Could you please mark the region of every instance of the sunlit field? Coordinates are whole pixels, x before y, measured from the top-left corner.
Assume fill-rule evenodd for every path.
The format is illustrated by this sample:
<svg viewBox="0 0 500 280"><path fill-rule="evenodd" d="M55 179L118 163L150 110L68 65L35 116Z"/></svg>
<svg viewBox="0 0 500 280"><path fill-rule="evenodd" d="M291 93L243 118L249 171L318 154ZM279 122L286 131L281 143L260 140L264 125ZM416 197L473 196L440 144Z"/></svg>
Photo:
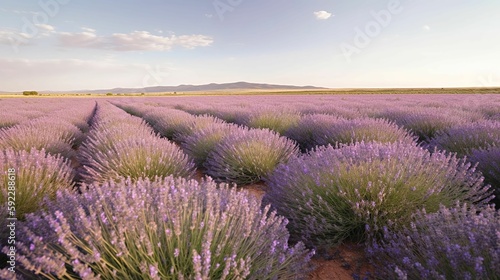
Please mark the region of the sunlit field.
<svg viewBox="0 0 500 280"><path fill-rule="evenodd" d="M484 92L480 94L396 94L392 92L316 94L269 92L265 94L215 95L161 94L166 95L51 97L0 97L1 242L2 246L0 279L13 279L12 265L19 279L323 279L321 275L344 275L357 279L498 279L500 272L500 209L500 150L500 95Z"/></svg>

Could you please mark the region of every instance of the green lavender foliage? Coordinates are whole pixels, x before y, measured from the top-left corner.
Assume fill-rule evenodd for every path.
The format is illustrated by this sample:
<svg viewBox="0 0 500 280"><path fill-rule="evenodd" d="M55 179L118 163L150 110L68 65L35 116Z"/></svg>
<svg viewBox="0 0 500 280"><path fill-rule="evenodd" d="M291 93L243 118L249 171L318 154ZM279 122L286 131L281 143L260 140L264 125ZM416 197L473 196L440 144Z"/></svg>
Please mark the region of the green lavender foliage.
<svg viewBox="0 0 500 280"><path fill-rule="evenodd" d="M237 125L214 123L201 129L197 130L197 132L185 137L181 143L182 148L188 156L194 160L195 164L199 167L203 167L207 160L208 156L215 148L224 138L232 133L236 133L239 128Z"/></svg>
<svg viewBox="0 0 500 280"><path fill-rule="evenodd" d="M297 125L300 119L300 115L297 111L287 110L282 109L277 111L275 107L274 109L260 110L256 110L252 112L242 120L241 119L240 123L249 127L256 128L269 129L282 134L289 129Z"/></svg>
<svg viewBox="0 0 500 280"><path fill-rule="evenodd" d="M276 132L266 129L250 129L240 128L225 137L208 155L204 166L207 168L207 174L219 181L233 182L241 185L254 183L259 181L272 172L281 163L286 162L289 158L298 153L298 148L295 142L285 137L280 136Z"/></svg>

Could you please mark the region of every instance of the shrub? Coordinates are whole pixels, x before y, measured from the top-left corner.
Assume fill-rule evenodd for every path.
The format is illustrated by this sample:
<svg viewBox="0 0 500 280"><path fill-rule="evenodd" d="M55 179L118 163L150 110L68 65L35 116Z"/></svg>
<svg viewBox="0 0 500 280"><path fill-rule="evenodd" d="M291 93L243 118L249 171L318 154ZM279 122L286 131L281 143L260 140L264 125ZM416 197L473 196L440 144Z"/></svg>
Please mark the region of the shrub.
<svg viewBox="0 0 500 280"><path fill-rule="evenodd" d="M33 212L41 207L43 197L55 198L56 191L63 189L70 189L74 186L73 181L74 174L67 160L59 156L54 156L46 154L44 150L20 151L15 151L11 149L0 151L0 170L2 173L2 186L4 186L0 192L0 203L2 208L7 201L8 169L15 169L15 181L16 187L15 191L16 205L16 215L19 219L23 219L25 214Z"/></svg>
<svg viewBox="0 0 500 280"><path fill-rule="evenodd" d="M216 126L220 126L227 125L227 123L219 118L208 115L200 115L202 116L197 116L192 119L192 121L185 126L180 126L176 131L173 136L173 140L181 144L186 141L188 137L194 136L206 128Z"/></svg>
<svg viewBox="0 0 500 280"><path fill-rule="evenodd" d="M29 119L23 116L7 112L8 113L2 112L0 112L0 129L4 128L8 128L16 125L26 121Z"/></svg>
<svg viewBox="0 0 500 280"><path fill-rule="evenodd" d="M450 128L448 131L438 133L434 139L430 143L430 147L436 147L441 150L445 150L451 152L456 153L460 156L470 155L473 149L487 148L492 145L500 146L500 122L492 121L485 121L479 122L468 123Z"/></svg>
<svg viewBox="0 0 500 280"><path fill-rule="evenodd" d="M491 185L495 190L495 196L496 196L494 200L498 208L500 208L500 146L496 147L490 147L486 149L477 149L473 150L469 160L474 163L478 163L477 169L482 172L486 183Z"/></svg>
<svg viewBox="0 0 500 280"><path fill-rule="evenodd" d="M333 126L341 121L342 119L336 116L324 114L309 114L303 116L296 125L289 128L283 135L293 140L297 141L302 151L310 150L314 148L318 145L318 141L317 137L326 131L329 127Z"/></svg>
<svg viewBox="0 0 500 280"><path fill-rule="evenodd" d="M159 133L159 134L171 140L173 139L175 134L184 129L187 129L193 122L195 117L192 115L183 111L172 109L160 108L142 117Z"/></svg>
<svg viewBox="0 0 500 280"><path fill-rule="evenodd" d="M144 123L143 122L134 124L130 122L123 122L111 124L109 121L99 121L92 129L83 143L80 149L79 157L81 161L86 162L89 158L93 158L93 154L98 151L104 153L112 149L116 143L127 139L134 139L141 140L141 139L154 141L154 139L158 138L152 128Z"/></svg>
<svg viewBox="0 0 500 280"><path fill-rule="evenodd" d="M290 111L277 110L274 108L273 110L261 111L256 111L250 114L246 119L242 121L242 124L254 128L267 128L276 132L283 134L285 131L294 126L297 125L300 119L300 114L296 112Z"/></svg>
<svg viewBox="0 0 500 280"><path fill-rule="evenodd" d="M30 127L33 131L42 129L43 130L47 130L52 134L54 138L62 141L72 145L76 145L80 144L84 137L83 133L77 126L70 122L61 118L55 117L42 117L25 124L26 126Z"/></svg>
<svg viewBox="0 0 500 280"><path fill-rule="evenodd" d="M363 141L368 142L373 141L383 143L388 143L401 142L412 143L416 139L405 130L398 127L398 126L383 119L361 118L363 119L342 120L327 127L322 131L318 129L314 130L313 138L315 143L318 145L328 145L349 144Z"/></svg>
<svg viewBox="0 0 500 280"><path fill-rule="evenodd" d="M226 136L232 133L237 133L238 127L235 125L214 123L202 129L201 129L185 138L181 143L182 148L190 158L192 158L198 167L203 167L203 166L207 160L208 155L213 151L217 144L221 142Z"/></svg>
<svg viewBox="0 0 500 280"><path fill-rule="evenodd" d="M113 142L109 150L105 151L99 150L99 144L95 145L90 144L81 148L82 157L85 158L85 171L82 175L86 182L102 182L110 180L120 180L129 176L133 181L142 178L148 178L153 179L157 177L163 178L171 175L183 177L190 177L193 173L194 163L174 144L165 139L157 138L151 138L137 139L131 138L120 141Z"/></svg>
<svg viewBox="0 0 500 280"><path fill-rule="evenodd" d="M36 91L23 91L23 95L26 96L35 96L40 94Z"/></svg>
<svg viewBox="0 0 500 280"><path fill-rule="evenodd" d="M422 148L406 143L362 143L335 149L331 146L318 148L308 154L292 158L285 164L281 164L267 180L269 190L264 198L265 203L271 203L278 213L287 217L290 221L289 228L294 240L302 240L310 246L336 245L344 240L361 241L379 237L383 227L396 228L409 223L411 215L417 210L424 207L430 212L438 211L440 204L449 206L454 204L456 200L484 203L491 199L491 191L481 183L483 179L470 164L453 156L436 152L432 154Z"/></svg>
<svg viewBox="0 0 500 280"><path fill-rule="evenodd" d="M71 147L83 138L82 132L75 126L65 121L51 118L42 118L6 129L0 130L0 149L4 149L11 148L18 151L24 150L28 151L45 149L46 152L55 155L60 154L68 158L72 157L75 154Z"/></svg>
<svg viewBox="0 0 500 280"><path fill-rule="evenodd" d="M456 114L446 110L436 110L435 108L427 109L423 109L420 107L415 108L408 108L405 110L396 110L384 112L380 116L390 120L412 132L418 137L420 142L427 142L434 138L437 133L446 131L450 128L461 123L464 119Z"/></svg>
<svg viewBox="0 0 500 280"><path fill-rule="evenodd" d="M241 128L226 136L208 155L205 165L207 169L207 174L221 181L233 182L239 184L248 184L257 182L272 172L278 164L285 162L293 155L297 153L298 149L294 142L284 137L280 137L277 133L266 129L251 129L249 130Z"/></svg>
<svg viewBox="0 0 500 280"><path fill-rule="evenodd" d="M210 180L199 182L168 178L158 181L140 180L136 182L108 183L98 186L88 186L81 196L73 192L65 191L59 193L57 202L50 204L48 211L30 215L19 231L18 254L19 266L18 271L32 278L35 274L50 279L146 279L303 279L308 271L308 262L312 253L306 250L301 243L289 247L285 219L269 211L269 207L261 208L260 202L246 193L237 191L225 185L218 186Z"/></svg>
<svg viewBox="0 0 500 280"><path fill-rule="evenodd" d="M380 278L385 279L498 279L500 272L500 212L495 210L493 206L482 208L477 208L471 205L463 204L458 204L452 208L441 207L437 213L428 214L424 211L419 211L415 216L415 220L411 225L398 232L385 231L384 240L378 244L374 244L367 250L373 259Z"/></svg>

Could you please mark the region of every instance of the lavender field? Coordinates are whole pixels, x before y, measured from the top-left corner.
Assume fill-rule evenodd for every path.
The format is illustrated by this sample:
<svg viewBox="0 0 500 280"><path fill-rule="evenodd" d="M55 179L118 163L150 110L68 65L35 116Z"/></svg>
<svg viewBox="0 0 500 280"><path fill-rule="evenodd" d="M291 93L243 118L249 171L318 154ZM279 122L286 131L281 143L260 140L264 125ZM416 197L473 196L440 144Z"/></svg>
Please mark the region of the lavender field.
<svg viewBox="0 0 500 280"><path fill-rule="evenodd" d="M350 243L363 248L363 265L345 270L355 279L500 279L500 211L500 156L500 94L407 94L205 96L78 98L0 98L0 168L2 172L0 198L1 279L326 279L317 277L318 263L335 258L335 249Z"/></svg>

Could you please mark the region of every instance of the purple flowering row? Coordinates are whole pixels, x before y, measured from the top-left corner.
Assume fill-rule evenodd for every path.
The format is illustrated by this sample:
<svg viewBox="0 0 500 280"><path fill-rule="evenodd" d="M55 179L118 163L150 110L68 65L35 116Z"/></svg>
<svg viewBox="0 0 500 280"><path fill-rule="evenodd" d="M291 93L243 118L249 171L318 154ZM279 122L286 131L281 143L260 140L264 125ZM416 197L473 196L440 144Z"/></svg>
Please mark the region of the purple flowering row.
<svg viewBox="0 0 500 280"><path fill-rule="evenodd" d="M427 150L410 143L399 142L393 143L361 142L356 144L335 149L331 146L317 148L307 154L292 158L286 163L280 165L267 180L269 190L264 197L264 202L269 203L281 214L290 220L289 228L294 240L300 240L311 246L333 246L345 240L360 241L379 238L383 228L396 229L408 224L414 212L423 208L430 212L438 211L440 205L451 206L458 200L485 205L491 198L491 191L488 186L484 186L482 177L471 164L454 156L436 152L431 154Z"/></svg>
<svg viewBox="0 0 500 280"><path fill-rule="evenodd" d="M297 147L294 142L268 129L250 129L246 127L227 123L216 117L208 115L194 116L181 110L166 108L156 108L142 117L153 126L159 133L176 141L195 161L198 166L204 168L207 174L218 181L242 184L248 184L260 181L274 170L278 164L286 162L289 157L297 153ZM128 110L146 111L135 106ZM128 108L122 104L121 108Z"/></svg>
<svg viewBox="0 0 500 280"><path fill-rule="evenodd" d="M75 155L73 147L78 146L84 138L84 133L88 128L88 122L93 113L94 103L86 103L80 110L76 110L64 108L52 112L52 114L40 117L20 123L11 127L0 129L0 149L4 150L10 148L18 151L25 150L27 151L44 149L48 153L55 155L59 154L65 157L70 158Z"/></svg>
<svg viewBox="0 0 500 280"><path fill-rule="evenodd" d="M351 119L346 119L331 115L321 114L304 115L296 126L292 127L285 132L285 136L295 140L299 143L303 151L307 151L319 146L349 144L363 141L367 142L374 141L382 143L389 143L400 142L411 143L415 141L415 137L403 129L394 124L382 119L363 118Z"/></svg>
<svg viewBox="0 0 500 280"><path fill-rule="evenodd" d="M118 108L108 103L100 103L92 123L92 128L79 150L78 158L82 165L82 178L87 183L107 181L111 179L120 180L127 177L136 180L140 178L148 178L153 179L157 177L162 178L172 175L176 176L189 177L193 174L194 163L173 143L156 135L152 128L141 119L130 115Z"/></svg>
<svg viewBox="0 0 500 280"><path fill-rule="evenodd" d="M69 190L57 192L57 202L48 202L47 208L27 217L26 221L19 228L17 238L18 275L30 278L43 277L49 279L248 279L304 279L310 270L309 261L313 252L306 249L301 242L290 246L288 242L287 220L270 211L269 206L263 207L259 201L246 193L206 180L201 183L168 177L163 179L114 182L85 186L80 194ZM12 280L13 274L5 269L0 271L0 278Z"/></svg>

